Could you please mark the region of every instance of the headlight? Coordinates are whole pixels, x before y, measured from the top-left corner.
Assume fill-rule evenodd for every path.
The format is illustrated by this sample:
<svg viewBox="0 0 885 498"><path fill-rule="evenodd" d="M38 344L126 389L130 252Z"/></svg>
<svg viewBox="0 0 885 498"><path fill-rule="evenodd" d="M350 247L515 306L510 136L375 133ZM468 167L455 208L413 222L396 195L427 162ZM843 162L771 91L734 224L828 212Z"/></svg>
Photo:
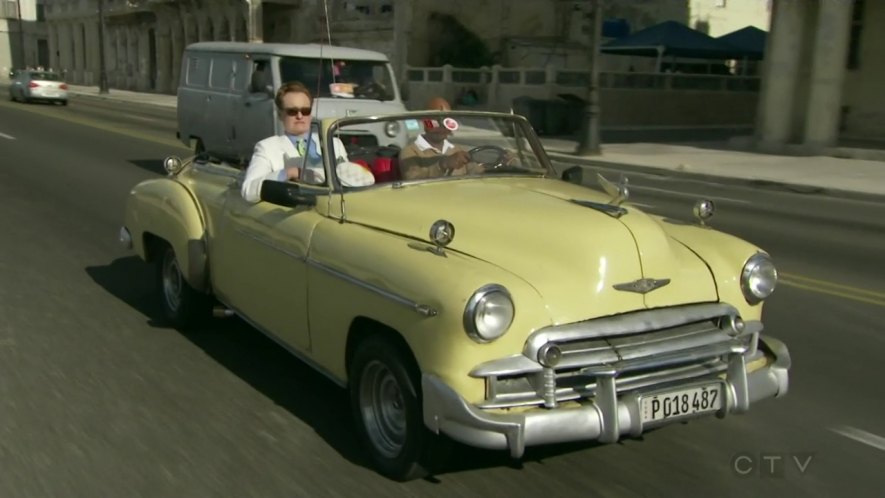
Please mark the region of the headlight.
<svg viewBox="0 0 885 498"><path fill-rule="evenodd" d="M770 257L767 254L759 253L749 258L744 266L741 275L741 287L746 300L751 304L755 304L760 302L770 296L774 290L777 282L777 271Z"/></svg>
<svg viewBox="0 0 885 498"><path fill-rule="evenodd" d="M490 342L502 336L509 328L513 320L515 309L509 293L503 286L491 284L478 289L469 300L464 313L464 326L467 333L474 341L481 343Z"/></svg>
<svg viewBox="0 0 885 498"><path fill-rule="evenodd" d="M384 130L388 137L394 137L398 135L400 131L400 127L399 122L395 121L388 121L384 126Z"/></svg>

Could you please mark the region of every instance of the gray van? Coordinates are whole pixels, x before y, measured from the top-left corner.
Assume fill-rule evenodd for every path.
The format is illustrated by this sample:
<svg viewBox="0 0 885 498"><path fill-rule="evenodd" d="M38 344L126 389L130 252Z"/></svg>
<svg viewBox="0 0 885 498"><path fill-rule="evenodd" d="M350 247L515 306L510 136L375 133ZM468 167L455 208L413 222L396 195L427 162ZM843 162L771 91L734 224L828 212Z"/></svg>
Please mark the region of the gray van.
<svg viewBox="0 0 885 498"><path fill-rule="evenodd" d="M186 145L216 158L238 163L248 162L255 144L262 139L282 132L282 124L277 117L274 104L275 91L285 82L300 81L314 92L313 118L317 120L332 117L396 113L405 111L395 76L388 59L384 54L366 50L315 44L276 44L233 42L200 42L188 46L184 53L178 94L178 137ZM406 129L380 125L366 125L363 135L351 137L350 142L361 146L384 145L404 146L409 140Z"/></svg>

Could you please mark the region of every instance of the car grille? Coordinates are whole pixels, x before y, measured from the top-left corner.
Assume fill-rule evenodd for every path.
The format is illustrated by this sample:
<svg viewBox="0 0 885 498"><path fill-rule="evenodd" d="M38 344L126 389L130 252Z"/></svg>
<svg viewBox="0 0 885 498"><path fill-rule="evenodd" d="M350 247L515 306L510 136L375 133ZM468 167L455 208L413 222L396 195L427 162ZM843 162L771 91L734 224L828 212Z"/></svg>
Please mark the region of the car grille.
<svg viewBox="0 0 885 498"><path fill-rule="evenodd" d="M561 402L596 397L599 378L614 378L615 391L620 395L639 389L719 375L727 371L730 355L755 353L761 322L750 322L739 333L731 326L738 315L734 307L718 304L707 304L638 312L543 329L531 335L522 354L486 363L476 367L470 375L486 379L486 400L478 406L485 408L497 408L538 405L552 407ZM561 358L555 367L544 367L537 360L539 350L553 343L561 350Z"/></svg>

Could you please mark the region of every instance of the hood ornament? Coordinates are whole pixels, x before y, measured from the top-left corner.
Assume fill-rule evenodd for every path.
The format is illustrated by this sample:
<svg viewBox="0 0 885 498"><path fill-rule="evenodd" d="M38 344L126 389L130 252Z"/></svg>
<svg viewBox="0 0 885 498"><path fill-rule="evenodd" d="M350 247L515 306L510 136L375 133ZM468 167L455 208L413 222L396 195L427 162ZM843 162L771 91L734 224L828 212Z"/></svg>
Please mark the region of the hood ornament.
<svg viewBox="0 0 885 498"><path fill-rule="evenodd" d="M597 178L600 185L606 193L612 197L612 199L609 204L616 206L619 206L629 198L628 179L622 173L618 183L616 184L605 178L601 173L597 173Z"/></svg>
<svg viewBox="0 0 885 498"><path fill-rule="evenodd" d="M669 279L660 279L642 278L631 282L618 284L614 284L613 287L617 290L645 294L652 291L669 284L671 280Z"/></svg>

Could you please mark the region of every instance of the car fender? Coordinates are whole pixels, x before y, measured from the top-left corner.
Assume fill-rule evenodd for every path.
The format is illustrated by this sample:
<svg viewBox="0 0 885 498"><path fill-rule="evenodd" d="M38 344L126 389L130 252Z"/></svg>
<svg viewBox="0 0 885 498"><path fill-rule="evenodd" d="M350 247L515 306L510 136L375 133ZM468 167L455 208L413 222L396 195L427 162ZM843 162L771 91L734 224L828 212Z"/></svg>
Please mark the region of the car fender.
<svg viewBox="0 0 885 498"><path fill-rule="evenodd" d="M347 350L355 335L373 331L354 329L354 323L372 323L399 335L412 353L421 371L432 373L442 378L467 399L481 399L484 394L483 380L463 376L464 371L477 364L521 350L528 334L541 327L552 325L551 317L536 289L517 276L492 264L455 251L434 252L429 244L364 226L329 221L318 226L312 238L308 264L308 295L312 358L342 384L347 382ZM497 284L506 288L514 301L516 314L508 332L493 342L480 344L469 337L464 328L464 311L471 294L486 284ZM458 350L457 356L440 353Z"/></svg>
<svg viewBox="0 0 885 498"><path fill-rule="evenodd" d="M193 288L205 292L209 290L207 275L207 256L204 218L198 204L189 189L181 183L171 178L163 178L143 182L133 187L127 200L125 226L131 233L134 251L145 261L153 261L157 256L153 241L161 239L173 247L184 277Z"/></svg>

